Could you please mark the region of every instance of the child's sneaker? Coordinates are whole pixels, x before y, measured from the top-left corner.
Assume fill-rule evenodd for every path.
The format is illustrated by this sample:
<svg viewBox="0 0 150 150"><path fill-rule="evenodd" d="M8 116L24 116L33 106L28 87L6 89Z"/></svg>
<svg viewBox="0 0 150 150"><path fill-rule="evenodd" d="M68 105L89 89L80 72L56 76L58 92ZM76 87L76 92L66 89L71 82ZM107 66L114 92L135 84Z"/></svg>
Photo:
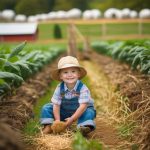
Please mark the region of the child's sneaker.
<svg viewBox="0 0 150 150"><path fill-rule="evenodd" d="M87 126L81 126L79 129L79 130L83 136L85 136L89 133L91 132L91 128Z"/></svg>

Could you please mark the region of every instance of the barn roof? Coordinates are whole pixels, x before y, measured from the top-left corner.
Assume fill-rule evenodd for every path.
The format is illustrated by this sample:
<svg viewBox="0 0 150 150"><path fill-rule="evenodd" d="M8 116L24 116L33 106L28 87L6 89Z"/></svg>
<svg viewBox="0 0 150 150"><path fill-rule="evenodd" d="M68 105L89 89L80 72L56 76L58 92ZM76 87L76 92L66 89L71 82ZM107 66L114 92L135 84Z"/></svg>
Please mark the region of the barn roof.
<svg viewBox="0 0 150 150"><path fill-rule="evenodd" d="M19 35L34 34L36 32L38 24L37 26L37 23L0 23L0 35Z"/></svg>

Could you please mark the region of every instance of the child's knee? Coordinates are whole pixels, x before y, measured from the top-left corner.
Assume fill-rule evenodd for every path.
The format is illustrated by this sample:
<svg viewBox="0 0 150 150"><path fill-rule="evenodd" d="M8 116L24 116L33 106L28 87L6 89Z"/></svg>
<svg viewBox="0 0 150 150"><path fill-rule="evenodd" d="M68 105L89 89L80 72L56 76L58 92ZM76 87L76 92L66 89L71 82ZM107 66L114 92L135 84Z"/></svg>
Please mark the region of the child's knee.
<svg viewBox="0 0 150 150"><path fill-rule="evenodd" d="M89 118L94 119L96 116L96 111L94 109L88 108L84 113L86 114L83 114Z"/></svg>

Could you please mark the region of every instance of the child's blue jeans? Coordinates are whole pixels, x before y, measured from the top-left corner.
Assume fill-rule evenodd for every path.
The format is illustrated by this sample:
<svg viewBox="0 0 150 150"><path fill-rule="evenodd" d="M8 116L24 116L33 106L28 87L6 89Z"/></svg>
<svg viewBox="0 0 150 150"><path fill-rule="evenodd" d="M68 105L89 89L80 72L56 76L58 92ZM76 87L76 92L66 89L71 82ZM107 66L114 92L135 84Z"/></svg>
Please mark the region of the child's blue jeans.
<svg viewBox="0 0 150 150"><path fill-rule="evenodd" d="M95 107L88 107L84 112L79 118L77 122L77 128L82 127L80 126L85 126L89 125L93 127L94 130L96 126L94 120L94 119L96 116L96 112L94 108ZM42 125L47 124L52 124L54 120L53 109L53 104L51 103L47 103L49 104L45 104L42 109L41 115L41 119L40 120ZM71 117L71 116L67 114L68 113L61 110L60 111L60 115L61 121L64 121L66 118Z"/></svg>

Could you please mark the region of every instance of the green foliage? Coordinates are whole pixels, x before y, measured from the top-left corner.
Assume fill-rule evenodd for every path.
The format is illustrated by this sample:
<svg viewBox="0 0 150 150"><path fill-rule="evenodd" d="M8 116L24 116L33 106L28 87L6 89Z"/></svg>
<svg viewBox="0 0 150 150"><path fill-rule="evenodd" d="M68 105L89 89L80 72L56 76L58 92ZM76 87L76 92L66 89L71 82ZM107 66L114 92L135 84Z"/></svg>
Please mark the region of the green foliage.
<svg viewBox="0 0 150 150"><path fill-rule="evenodd" d="M66 10L67 11L73 8L78 8L83 11L87 9L89 9L89 5L87 4L89 4L89 0L84 0L84 3L83 0L68 0L70 1L66 0L55 0L54 10L57 10L55 11L60 10Z"/></svg>
<svg viewBox="0 0 150 150"><path fill-rule="evenodd" d="M33 15L41 13L47 13L51 11L53 7L54 3L54 0L32 0L28 1L26 0L22 0L18 2L15 8L15 9L17 13L24 14L28 16L31 15Z"/></svg>
<svg viewBox="0 0 150 150"><path fill-rule="evenodd" d="M143 73L148 74L150 74L150 41L145 41L141 40L143 41L135 41L117 42L112 43L104 42L93 42L92 45L93 49L97 50L96 51L106 55L112 56L114 59L118 59L120 61L128 63L131 67L132 70L138 70Z"/></svg>
<svg viewBox="0 0 150 150"><path fill-rule="evenodd" d="M101 144L94 140L88 140L84 138L80 132L77 132L75 135L74 139L72 144L73 150L102 150L102 144Z"/></svg>
<svg viewBox="0 0 150 150"><path fill-rule="evenodd" d="M91 45L93 49L103 54L107 54L106 55L108 54L109 43L105 41L100 42L98 41L95 42L94 41Z"/></svg>
<svg viewBox="0 0 150 150"><path fill-rule="evenodd" d="M15 47L12 51L8 56L8 59L13 57L17 55L20 51L22 51L26 44L26 42L24 42Z"/></svg>
<svg viewBox="0 0 150 150"><path fill-rule="evenodd" d="M7 92L8 91L12 90L11 89L10 85L6 83L3 79L0 79L0 95Z"/></svg>
<svg viewBox="0 0 150 150"><path fill-rule="evenodd" d="M85 10L89 9L89 0L84 0L84 2L81 0L76 0L72 2L73 4L72 3L73 8L77 8L81 10L81 11L85 11Z"/></svg>
<svg viewBox="0 0 150 150"><path fill-rule="evenodd" d="M26 51L22 51L24 47L26 44L26 42L23 42L11 50L5 49L7 50L3 49L0 52L1 52L0 57L0 95L5 94L11 90L21 85L21 83L31 75L34 74L41 69L44 65L49 63L50 62L61 53L64 51L64 48L55 48L57 47L51 48L47 48L43 51L41 50L37 50L31 51L34 49L26 49Z"/></svg>
<svg viewBox="0 0 150 150"><path fill-rule="evenodd" d="M138 0L134 1L128 0L124 3L120 0L91 0L93 1L87 0L64 0L29 0L31 1L23 0L1 0L0 10L9 9L15 10L18 13L24 14L28 16L40 13L45 13L49 12L53 10L67 10L67 11L73 8L78 8L82 10L93 9L99 9L104 12L106 10L109 8L117 8L119 9L128 8L139 11L140 10L144 8L150 8L149 4L149 0Z"/></svg>
<svg viewBox="0 0 150 150"><path fill-rule="evenodd" d="M13 73L8 72L4 72L0 71L0 79L4 79L8 84L9 82L9 85L20 86L20 85L23 81L23 78Z"/></svg>
<svg viewBox="0 0 150 150"><path fill-rule="evenodd" d="M133 131L134 130L136 125L135 126L135 122L129 122L131 123L121 124L118 129L122 137L126 138L131 137L131 135Z"/></svg>
<svg viewBox="0 0 150 150"><path fill-rule="evenodd" d="M62 37L61 29L59 25L57 24L54 25L54 31L53 29L54 34L54 38L59 39L63 38Z"/></svg>
<svg viewBox="0 0 150 150"><path fill-rule="evenodd" d="M10 9L14 10L15 6L19 0L1 0L0 3L0 10L9 9Z"/></svg>
<svg viewBox="0 0 150 150"><path fill-rule="evenodd" d="M91 9L93 8L97 8L103 11L103 12L109 8L117 8L119 9L128 8L139 11L140 10L144 8L150 8L149 4L149 0L135 0L137 1L126 0L126 2L124 3L120 0L93 0L89 2L89 5Z"/></svg>
<svg viewBox="0 0 150 150"><path fill-rule="evenodd" d="M51 96L52 98L53 92L55 89L58 83L58 81L52 81L50 84L49 88L47 90L46 94L38 100L38 101L34 108L33 113L34 111L34 116L35 116L34 118L29 120L29 121L24 128L23 131L26 135L32 136L38 133L39 132L39 128L40 126L39 121L41 110L44 104L48 103L50 98Z"/></svg>
<svg viewBox="0 0 150 150"><path fill-rule="evenodd" d="M57 11L62 10L67 11L72 8L73 8L72 1L72 0L67 1L69 0L55 0L55 4L53 10Z"/></svg>
<svg viewBox="0 0 150 150"><path fill-rule="evenodd" d="M131 150L139 150L139 145L138 144L134 144L131 146Z"/></svg>

